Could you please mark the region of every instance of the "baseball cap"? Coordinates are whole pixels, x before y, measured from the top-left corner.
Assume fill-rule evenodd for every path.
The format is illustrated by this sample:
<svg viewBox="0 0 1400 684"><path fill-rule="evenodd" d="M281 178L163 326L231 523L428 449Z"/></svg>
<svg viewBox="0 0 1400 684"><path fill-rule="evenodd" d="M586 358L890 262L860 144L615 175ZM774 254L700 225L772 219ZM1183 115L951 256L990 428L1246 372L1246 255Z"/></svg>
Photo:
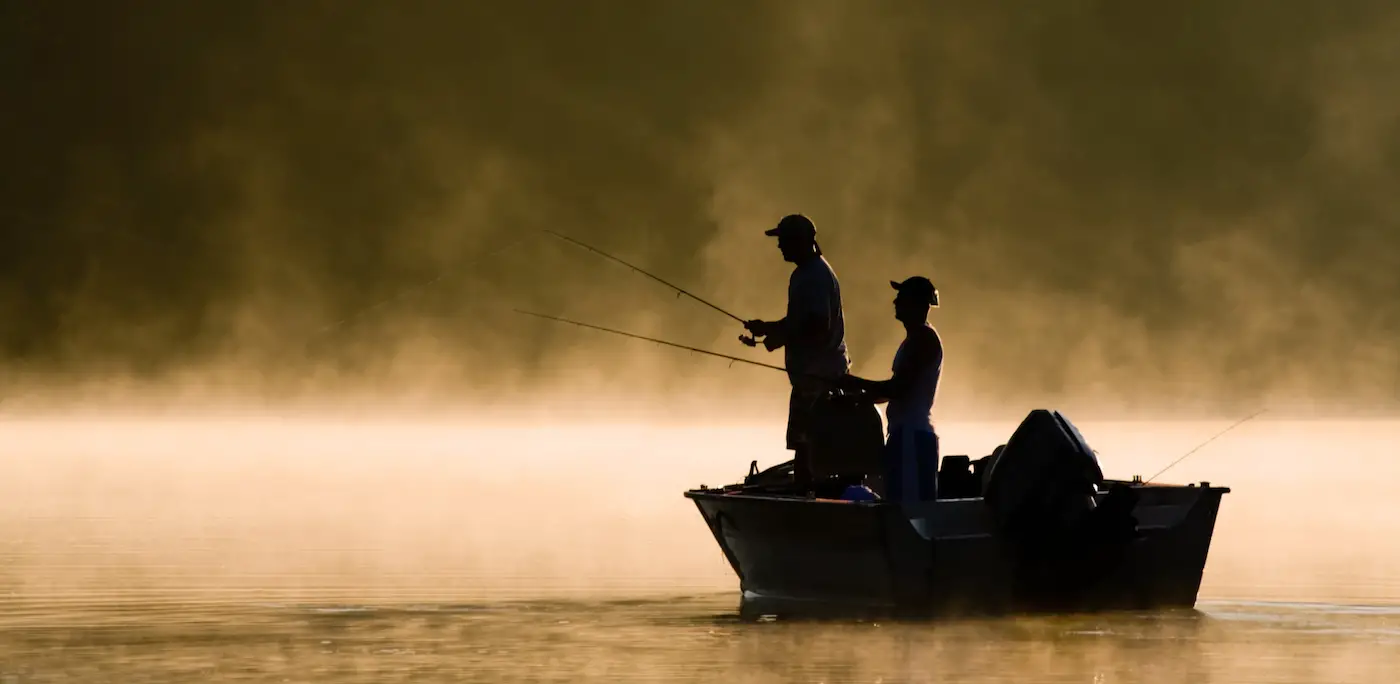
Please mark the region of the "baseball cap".
<svg viewBox="0 0 1400 684"><path fill-rule="evenodd" d="M807 217L801 214L792 214L782 218L774 228L765 231L766 236L785 236L799 238L815 239L816 231L813 222Z"/></svg>
<svg viewBox="0 0 1400 684"><path fill-rule="evenodd" d="M937 289L927 278L920 276L913 276L901 282L890 281L891 287L901 293L914 298L918 301L925 302L933 307L937 307L939 303Z"/></svg>

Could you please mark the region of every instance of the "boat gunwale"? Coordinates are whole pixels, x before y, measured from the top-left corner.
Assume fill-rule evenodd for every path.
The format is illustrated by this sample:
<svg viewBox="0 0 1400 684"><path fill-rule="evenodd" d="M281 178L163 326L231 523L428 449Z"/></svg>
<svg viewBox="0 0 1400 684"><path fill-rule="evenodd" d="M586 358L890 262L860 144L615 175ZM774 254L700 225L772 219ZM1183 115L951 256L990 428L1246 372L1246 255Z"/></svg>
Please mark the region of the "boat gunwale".
<svg viewBox="0 0 1400 684"><path fill-rule="evenodd" d="M812 497L793 494L781 494L745 491L743 485L735 484L717 488L703 487L686 490L683 495L689 499L733 499L737 497L744 500L801 503L819 503L849 505L853 504L873 507L899 505L899 502L884 500L850 500ZM1104 480L1103 486L1126 485L1135 489L1204 491L1225 494L1231 493L1231 487L1199 483L1177 484L1145 483L1122 480ZM981 501L983 496L934 499L935 503L947 503ZM1102 488L1098 493L1107 493Z"/></svg>

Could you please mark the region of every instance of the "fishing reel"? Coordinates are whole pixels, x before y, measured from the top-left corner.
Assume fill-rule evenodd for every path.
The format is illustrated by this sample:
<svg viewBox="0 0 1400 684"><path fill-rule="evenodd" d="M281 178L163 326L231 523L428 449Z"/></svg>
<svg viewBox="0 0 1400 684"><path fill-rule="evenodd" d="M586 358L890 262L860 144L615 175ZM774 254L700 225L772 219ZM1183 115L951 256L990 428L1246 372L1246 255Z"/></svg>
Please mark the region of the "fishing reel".
<svg viewBox="0 0 1400 684"><path fill-rule="evenodd" d="M767 336L762 340L757 339L757 336L741 334L738 339L742 343L749 347L756 347L761 344L766 350L771 352L779 347L771 345L767 342Z"/></svg>

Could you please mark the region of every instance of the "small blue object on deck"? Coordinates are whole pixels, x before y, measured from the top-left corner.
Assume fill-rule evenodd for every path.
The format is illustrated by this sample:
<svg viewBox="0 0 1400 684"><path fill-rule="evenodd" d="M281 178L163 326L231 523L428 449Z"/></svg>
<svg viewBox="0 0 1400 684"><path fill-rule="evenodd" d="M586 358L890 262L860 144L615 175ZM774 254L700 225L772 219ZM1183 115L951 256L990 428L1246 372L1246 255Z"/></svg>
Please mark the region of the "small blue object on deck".
<svg viewBox="0 0 1400 684"><path fill-rule="evenodd" d="M850 485L844 491L841 498L848 501L872 501L880 498L868 486L862 485Z"/></svg>

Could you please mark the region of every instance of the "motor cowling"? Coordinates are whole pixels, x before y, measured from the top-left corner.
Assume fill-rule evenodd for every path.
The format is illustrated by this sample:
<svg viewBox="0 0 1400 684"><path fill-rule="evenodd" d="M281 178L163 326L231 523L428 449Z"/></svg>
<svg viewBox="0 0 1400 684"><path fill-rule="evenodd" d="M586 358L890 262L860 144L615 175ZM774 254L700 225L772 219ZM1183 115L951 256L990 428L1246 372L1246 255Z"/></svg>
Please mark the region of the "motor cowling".
<svg viewBox="0 0 1400 684"><path fill-rule="evenodd" d="M1004 535L1013 536L1030 532L1030 527L1041 528L1071 525L1094 509L1094 495L1104 478L1096 455L1073 424L1058 411L1039 409L1030 412L1000 450L986 475L984 501L991 513L997 530Z"/></svg>
<svg viewBox="0 0 1400 684"><path fill-rule="evenodd" d="M1104 479L1097 457L1077 429L1058 411L1036 410L1028 415L987 466L984 499L995 525L994 531L1009 564L1012 593L1018 603L1027 607L1057 610L1084 606L1096 585L1120 567L1138 536L1136 517L1137 493L1134 488L1118 484L1096 505L1096 494Z"/></svg>

